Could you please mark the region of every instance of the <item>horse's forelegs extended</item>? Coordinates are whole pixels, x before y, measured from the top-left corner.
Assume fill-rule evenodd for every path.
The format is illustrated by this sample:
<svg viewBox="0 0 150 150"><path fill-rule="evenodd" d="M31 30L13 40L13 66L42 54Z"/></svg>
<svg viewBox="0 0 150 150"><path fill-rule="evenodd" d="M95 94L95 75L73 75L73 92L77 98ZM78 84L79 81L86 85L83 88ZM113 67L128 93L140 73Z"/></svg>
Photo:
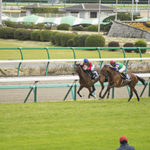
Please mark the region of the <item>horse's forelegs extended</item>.
<svg viewBox="0 0 150 150"><path fill-rule="evenodd" d="M80 93L81 89L82 91L83 86L80 86L77 92L80 97L82 97L82 95Z"/></svg>
<svg viewBox="0 0 150 150"><path fill-rule="evenodd" d="M136 96L138 101L140 101L140 99L138 95L137 90L134 88L133 90Z"/></svg>
<svg viewBox="0 0 150 150"><path fill-rule="evenodd" d="M130 101L133 95L133 90L134 89L130 88L130 98L129 96L128 103Z"/></svg>

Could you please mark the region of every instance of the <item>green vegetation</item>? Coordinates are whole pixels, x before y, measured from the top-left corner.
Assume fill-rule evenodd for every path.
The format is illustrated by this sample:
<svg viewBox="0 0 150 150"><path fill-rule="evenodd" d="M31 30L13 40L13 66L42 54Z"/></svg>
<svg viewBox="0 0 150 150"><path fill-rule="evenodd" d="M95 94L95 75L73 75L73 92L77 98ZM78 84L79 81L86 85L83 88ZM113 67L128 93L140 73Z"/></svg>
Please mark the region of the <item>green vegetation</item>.
<svg viewBox="0 0 150 150"><path fill-rule="evenodd" d="M139 40L135 42L135 47L147 47L147 43L146 42L142 40ZM145 49L141 51L143 52L141 53L146 53L146 49ZM140 51L136 50L134 51L137 53Z"/></svg>
<svg viewBox="0 0 150 150"><path fill-rule="evenodd" d="M128 137L129 143L132 145L134 145L136 150L149 150L150 148L149 141L150 143L150 118L149 120L150 112L150 103L149 98L141 98L141 101L139 102L135 99L128 103L127 99L91 100L76 101L56 102L35 103L19 104L1 104L0 107L0 148L3 150L43 150L47 149L56 150L60 149L63 150L97 150L101 149L103 150L116 149L119 145L119 137L123 135Z"/></svg>
<svg viewBox="0 0 150 150"><path fill-rule="evenodd" d="M104 47L105 45L105 39L102 35L94 34L92 35L90 35L86 38L85 43L85 47Z"/></svg>
<svg viewBox="0 0 150 150"><path fill-rule="evenodd" d="M69 30L70 26L69 24L61 24L57 26L57 30Z"/></svg>
<svg viewBox="0 0 150 150"><path fill-rule="evenodd" d="M0 43L1 47L51 47L50 42L29 41L24 41L0 39ZM49 50L51 59L69 59L73 58L73 51L70 49L66 50L68 49L61 50L63 49L51 49L53 50ZM35 50L23 50L23 53L24 59L47 59L47 54L45 49L41 50L33 49ZM19 50L0 50L0 60L2 60L21 59ZM99 55L97 50L75 50L77 59L82 58L99 58ZM123 58L123 54L121 50L118 50L114 52L106 50L101 50L101 57L104 58ZM135 57L139 57L141 56L137 53L126 53L126 57L130 58L130 57L134 58ZM150 57L150 53L145 53L141 55L144 57Z"/></svg>

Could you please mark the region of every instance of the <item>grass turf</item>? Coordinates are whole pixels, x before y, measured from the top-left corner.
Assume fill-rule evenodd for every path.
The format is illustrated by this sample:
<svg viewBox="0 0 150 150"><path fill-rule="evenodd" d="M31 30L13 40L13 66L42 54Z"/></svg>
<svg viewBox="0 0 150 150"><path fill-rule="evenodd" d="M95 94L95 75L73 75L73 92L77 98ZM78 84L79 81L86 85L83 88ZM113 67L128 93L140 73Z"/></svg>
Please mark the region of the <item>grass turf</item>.
<svg viewBox="0 0 150 150"><path fill-rule="evenodd" d="M29 41L25 41L11 40L1 39L0 42L1 47L51 47L50 42L43 42ZM44 50L33 49L35 50L22 50L24 59L47 59L47 55L46 50L42 49ZM51 60L52 59L69 59L73 58L73 51L71 50L65 50L60 49L58 50L52 49L54 50L49 50ZM0 50L0 60L14 60L18 59L20 60L21 58L19 50ZM76 58L80 59L85 58L99 58L99 56L98 51L94 50L95 51L89 50L75 50L76 54ZM101 50L101 57L104 58L122 58L124 57L122 51L116 51L114 52L106 50ZM137 53L126 53L126 57L128 58L132 57L139 57L141 56ZM150 57L150 53L149 52L145 54L142 54L142 57ZM147 51L149 51L148 49Z"/></svg>
<svg viewBox="0 0 150 150"><path fill-rule="evenodd" d="M102 149L103 150L116 149L119 145L119 137L123 135L127 136L130 145L134 145L136 150L142 150L140 149L149 150L150 148L150 118L149 120L150 112L150 103L149 98L141 98L141 101L139 102L135 99L128 103L126 99L104 100L67 101L63 102L30 103L22 104L0 104L0 149L5 150L43 150L47 149L56 150L98 150Z"/></svg>

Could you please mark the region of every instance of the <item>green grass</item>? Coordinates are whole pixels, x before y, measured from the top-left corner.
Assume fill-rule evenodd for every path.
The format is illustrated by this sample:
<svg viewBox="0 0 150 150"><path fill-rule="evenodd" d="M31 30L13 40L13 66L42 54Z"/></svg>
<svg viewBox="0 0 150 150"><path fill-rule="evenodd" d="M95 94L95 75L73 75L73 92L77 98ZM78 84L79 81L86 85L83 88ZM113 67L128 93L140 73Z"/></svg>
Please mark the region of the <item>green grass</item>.
<svg viewBox="0 0 150 150"><path fill-rule="evenodd" d="M136 99L132 99L128 104L127 99L101 100L70 101L60 102L30 103L22 104L0 104L0 149L5 150L47 150L45 149L54 150L103 150L116 149L119 145L119 137L123 135L128 137L129 144L134 145L136 150L150 150L150 118L149 120L150 112L150 103L149 98L141 98L141 101L138 103Z"/></svg>
<svg viewBox="0 0 150 150"><path fill-rule="evenodd" d="M27 41L9 40L4 39L0 39L0 47L51 47L51 46L50 42L45 42ZM47 59L47 55L46 50L38 50L34 49L36 50L23 50L23 53L24 59ZM69 59L73 58L73 51L71 50L64 50L61 49L57 50L49 50L50 56L50 58L55 59ZM0 60L4 60L21 59L19 50L0 50ZM99 58L99 56L98 51L82 50L76 50L76 58ZM118 51L112 52L113 51L102 50L101 53L101 57L104 58L123 58L123 54L122 51ZM126 53L126 57L139 57L139 54L137 53ZM144 57L150 57L150 53L148 53L141 55ZM148 49L147 51L149 51Z"/></svg>

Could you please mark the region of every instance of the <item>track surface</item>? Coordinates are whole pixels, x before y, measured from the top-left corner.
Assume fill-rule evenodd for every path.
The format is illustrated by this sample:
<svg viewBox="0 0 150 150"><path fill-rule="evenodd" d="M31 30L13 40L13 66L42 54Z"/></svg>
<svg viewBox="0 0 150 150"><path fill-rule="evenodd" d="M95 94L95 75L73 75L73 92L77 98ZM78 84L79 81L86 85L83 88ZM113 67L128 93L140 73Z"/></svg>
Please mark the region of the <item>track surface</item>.
<svg viewBox="0 0 150 150"><path fill-rule="evenodd" d="M38 102L49 101L59 101L63 100L65 96L69 89L69 87L64 87L66 88L38 88L37 92ZM23 103L29 91L29 89L1 89L0 92L0 103ZM126 87L122 87L124 88L115 88L115 98L124 98L126 97L128 101L128 92ZM56 81L41 81L37 84L60 84L69 83L73 83L74 80L72 79L73 80L62 81L64 80ZM1 85L31 85L35 82L31 82L31 81L29 82L14 82L8 83L10 82L1 83ZM82 100L88 99L88 90L84 88L83 90L82 88L81 95L84 97L80 98L77 94L77 100L79 100L84 99ZM33 91L26 102L34 102L34 98ZM136 86L137 91L140 96L140 94L143 88L142 84L141 86ZM101 87L96 87L96 96L98 100L98 95ZM145 97L149 96L148 95L148 87L147 87L143 95ZM72 100L72 97L71 92L70 92L66 100ZM95 99L91 97L91 99L92 99L94 100ZM110 97L112 96L110 93ZM103 90L106 90L106 86L105 89ZM135 95L134 96L135 98Z"/></svg>

